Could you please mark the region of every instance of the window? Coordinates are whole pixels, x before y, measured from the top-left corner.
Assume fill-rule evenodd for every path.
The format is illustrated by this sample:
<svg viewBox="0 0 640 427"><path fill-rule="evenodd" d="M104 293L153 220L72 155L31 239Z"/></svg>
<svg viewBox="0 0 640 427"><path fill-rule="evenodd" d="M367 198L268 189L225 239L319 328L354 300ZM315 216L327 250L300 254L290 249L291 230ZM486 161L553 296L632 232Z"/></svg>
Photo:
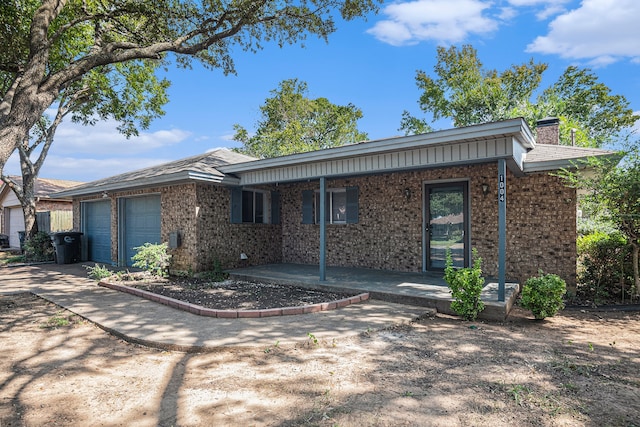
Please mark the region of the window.
<svg viewBox="0 0 640 427"><path fill-rule="evenodd" d="M274 191L270 192L259 190L253 190L249 189L245 190L240 187L231 188L231 223L268 223L271 215L271 224L279 224L280 220L280 196L278 192Z"/></svg>
<svg viewBox="0 0 640 427"><path fill-rule="evenodd" d="M265 194L261 192L242 190L242 223L265 223Z"/></svg>
<svg viewBox="0 0 640 427"><path fill-rule="evenodd" d="M346 224L346 212L347 208L346 197L346 189L342 188L343 189L331 189L326 192L327 197L326 200L326 222L332 224ZM320 193L318 190L315 194L315 222L316 224L320 222Z"/></svg>
<svg viewBox="0 0 640 427"><path fill-rule="evenodd" d="M326 193L326 223L333 224L352 224L358 222L359 209L358 200L358 187L348 187L344 188L327 189ZM303 203L302 210L302 224L318 224L320 219L320 195L319 191L309 190L302 191L302 199Z"/></svg>

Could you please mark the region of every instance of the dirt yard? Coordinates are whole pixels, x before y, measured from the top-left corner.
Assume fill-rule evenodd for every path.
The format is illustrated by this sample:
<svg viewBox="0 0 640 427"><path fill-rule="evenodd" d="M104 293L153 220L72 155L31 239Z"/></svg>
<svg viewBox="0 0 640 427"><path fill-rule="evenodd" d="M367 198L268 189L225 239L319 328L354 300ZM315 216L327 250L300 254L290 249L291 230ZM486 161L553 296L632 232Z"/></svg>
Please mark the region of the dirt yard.
<svg viewBox="0 0 640 427"><path fill-rule="evenodd" d="M528 313L517 310L507 323L471 323L443 316L423 320L414 324L366 334L355 339L316 343L311 335L305 345L286 347L278 344L249 350L224 350L216 353L194 354L161 351L129 344L32 295L0 296L0 314L2 354L0 361L0 426L418 426L640 426L640 312L563 312L560 316L541 322L532 321Z"/></svg>

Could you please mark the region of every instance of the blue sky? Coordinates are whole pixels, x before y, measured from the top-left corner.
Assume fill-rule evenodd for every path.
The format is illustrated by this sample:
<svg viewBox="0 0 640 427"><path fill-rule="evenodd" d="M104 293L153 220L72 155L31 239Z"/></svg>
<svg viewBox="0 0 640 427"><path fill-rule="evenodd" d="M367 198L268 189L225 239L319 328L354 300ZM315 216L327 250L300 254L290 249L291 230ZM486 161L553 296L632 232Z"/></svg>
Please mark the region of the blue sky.
<svg viewBox="0 0 640 427"><path fill-rule="evenodd" d="M269 46L255 54L239 51L234 57L237 75L224 76L219 70L205 70L196 65L193 70L169 69L167 76L172 82L165 116L157 120L137 138L127 139L117 133L115 123L101 122L90 128L63 122L59 130L40 177L89 181L205 152L220 147L238 147L231 139L235 122L252 131L259 116L259 107L283 79L297 78L308 83L310 97L326 97L333 103L343 105L352 103L363 111L364 116L357 126L373 140L397 135L402 113L405 109L416 115L421 115L417 102L420 94L415 84L416 70L431 73L436 62L436 47L469 44L473 45L485 67L501 70L532 59L549 64L541 88L548 87L570 65L591 68L614 93L623 95L629 100L634 111L640 112L640 3L636 0L415 0L384 3L377 15L371 15L365 20L338 23L338 30L327 42L309 39L303 48L298 45L285 47ZM5 167L5 173L20 173L14 156ZM438 128L449 128L449 123L437 123Z"/></svg>

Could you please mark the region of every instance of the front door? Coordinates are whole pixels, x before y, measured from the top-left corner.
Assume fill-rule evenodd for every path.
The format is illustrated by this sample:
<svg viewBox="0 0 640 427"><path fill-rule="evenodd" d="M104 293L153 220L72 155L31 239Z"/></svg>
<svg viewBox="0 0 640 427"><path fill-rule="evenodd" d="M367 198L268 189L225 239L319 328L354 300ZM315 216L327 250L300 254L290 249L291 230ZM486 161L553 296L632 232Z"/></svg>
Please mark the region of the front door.
<svg viewBox="0 0 640 427"><path fill-rule="evenodd" d="M467 195L468 187L468 182L458 182L454 183L425 184L425 264L426 270L442 270L445 266L447 249L451 252L454 267L468 267L468 250L469 244L468 221L468 199Z"/></svg>

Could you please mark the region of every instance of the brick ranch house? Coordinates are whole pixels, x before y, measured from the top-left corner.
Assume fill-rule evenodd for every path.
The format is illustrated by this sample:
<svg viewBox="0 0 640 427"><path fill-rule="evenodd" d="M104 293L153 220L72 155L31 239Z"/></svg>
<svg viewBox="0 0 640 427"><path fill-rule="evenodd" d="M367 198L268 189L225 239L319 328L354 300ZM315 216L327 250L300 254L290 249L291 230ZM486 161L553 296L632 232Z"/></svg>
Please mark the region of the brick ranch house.
<svg viewBox="0 0 640 427"><path fill-rule="evenodd" d="M570 285L576 281L576 190L568 187L553 172L591 156L611 156L611 151L558 145L558 119L538 123L537 140L523 119L502 121L417 135L377 140L277 158L258 160L224 149L84 184L59 195L73 198L74 228L87 235L91 261L117 265L130 265L134 247L146 242L169 242L174 269L195 272L210 270L217 260L226 268L275 263L319 264L321 281L325 265L414 272L443 269L445 249L450 247L456 265L469 266L473 247L483 259L484 275L522 282L541 270L562 276Z"/></svg>

